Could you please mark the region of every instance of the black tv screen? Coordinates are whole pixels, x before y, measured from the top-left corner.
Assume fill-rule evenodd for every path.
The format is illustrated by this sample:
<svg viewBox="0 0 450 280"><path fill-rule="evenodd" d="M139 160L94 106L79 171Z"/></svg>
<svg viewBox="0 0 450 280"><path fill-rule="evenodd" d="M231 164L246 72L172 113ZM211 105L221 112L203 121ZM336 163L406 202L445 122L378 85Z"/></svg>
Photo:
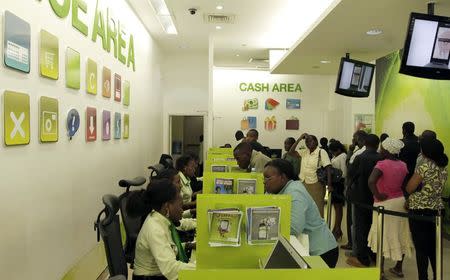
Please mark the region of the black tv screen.
<svg viewBox="0 0 450 280"><path fill-rule="evenodd" d="M411 13L404 48L401 66L400 73L423 78L450 80L450 69L449 65L450 55L450 18L446 17L416 13Z"/></svg>
<svg viewBox="0 0 450 280"><path fill-rule="evenodd" d="M354 60L347 58L343 57L341 60L336 86L335 92L342 95L353 97L368 97L370 92L371 85L375 67L375 65L360 61Z"/></svg>

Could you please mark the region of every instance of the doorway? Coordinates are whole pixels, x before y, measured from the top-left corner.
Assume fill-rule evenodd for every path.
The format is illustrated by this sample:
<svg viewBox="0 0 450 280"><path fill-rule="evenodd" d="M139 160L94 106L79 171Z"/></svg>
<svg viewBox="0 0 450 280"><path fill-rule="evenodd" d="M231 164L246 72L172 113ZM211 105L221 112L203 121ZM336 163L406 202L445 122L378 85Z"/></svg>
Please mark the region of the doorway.
<svg viewBox="0 0 450 280"><path fill-rule="evenodd" d="M169 122L170 126L169 131L169 141L170 153L174 159L174 160L184 154L191 153L199 156L201 162L203 162L204 146L203 136L204 134L204 116L182 115L169 115Z"/></svg>

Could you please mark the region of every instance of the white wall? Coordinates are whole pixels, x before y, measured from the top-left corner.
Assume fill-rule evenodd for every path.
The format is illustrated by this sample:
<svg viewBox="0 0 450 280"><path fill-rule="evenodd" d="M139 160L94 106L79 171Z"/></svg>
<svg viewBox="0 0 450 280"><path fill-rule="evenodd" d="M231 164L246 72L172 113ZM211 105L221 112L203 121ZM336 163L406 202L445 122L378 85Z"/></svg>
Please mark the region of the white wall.
<svg viewBox="0 0 450 280"><path fill-rule="evenodd" d="M209 85L208 76L208 53L198 53L185 51L177 54L166 54L162 68L164 74L162 78L163 110L163 135L164 151L168 153L170 151L169 144L169 115L202 115L206 117L208 112L209 93L208 89Z"/></svg>
<svg viewBox="0 0 450 280"><path fill-rule="evenodd" d="M273 75L265 71L239 70L222 69L216 68L214 72L213 108L214 116L214 139L213 146L219 146L226 143L235 144L234 135L236 130L240 129L240 120L246 116L257 116L257 128L260 134L260 142L272 148L282 148L284 139L288 137L298 137L304 132L314 134L318 137L324 136L337 139L349 144L353 133L353 114L363 112L374 112L373 94L370 99L358 100L334 94L336 76L332 75ZM271 85L275 83L300 83L303 91L302 93L270 92L240 92L239 87L240 82L267 83ZM251 98L258 98L259 104L258 110L242 111L243 101ZM277 129L273 131L265 131L264 126L264 118L274 115L277 117ZM285 106L286 98L301 98L301 110L288 110ZM285 119L296 116L300 121L300 127L298 131L285 129ZM265 110L264 105L265 100L270 97L275 99L281 103L272 111Z"/></svg>
<svg viewBox="0 0 450 280"><path fill-rule="evenodd" d="M1 18L7 9L31 23L31 74L23 74L0 66L0 91L13 90L30 94L31 104L31 143L25 146L11 147L0 146L0 164L2 177L0 185L1 200L0 223L2 227L0 235L0 270L2 279L59 279L96 244L96 234L93 230L93 223L102 206L101 195L108 193L120 194L121 190L117 185L118 179L147 174L146 166L158 159L161 152L162 108L153 104L161 104L159 52L152 39L124 1L106 1L116 18L121 20L134 35L135 45L136 73L129 69L103 50L100 42L94 43L71 26L71 16L60 20L53 12L48 1L2 1ZM85 94L85 67L88 56L97 61L100 81L98 86L101 90L101 68L105 65L122 75L122 80L129 80L131 84L131 105L127 108L111 99L106 99L100 94L96 96ZM38 35L41 27L59 37L60 59L60 79L55 81L40 77L38 71ZM43 95L59 99L59 142L50 144L40 144L38 139L38 98ZM101 137L101 113L103 109L130 114L130 139L102 142ZM68 45L81 52L81 90L70 90L65 87L65 50ZM98 141L91 143L85 143L85 110L87 105L97 107ZM72 106L80 111L82 124L79 132L70 142L66 136L65 124L67 112ZM91 32L96 1L88 0L88 14L85 21ZM0 126L3 131L3 106L0 106Z"/></svg>

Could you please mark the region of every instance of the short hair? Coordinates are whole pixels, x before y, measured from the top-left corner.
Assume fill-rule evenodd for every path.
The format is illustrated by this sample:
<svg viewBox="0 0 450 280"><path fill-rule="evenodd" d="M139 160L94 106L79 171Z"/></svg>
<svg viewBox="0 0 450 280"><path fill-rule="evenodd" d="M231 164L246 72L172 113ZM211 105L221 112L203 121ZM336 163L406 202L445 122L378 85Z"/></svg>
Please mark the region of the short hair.
<svg viewBox="0 0 450 280"><path fill-rule="evenodd" d="M295 138L292 137L288 137L288 139L287 137L285 141L289 141L292 145L293 144L296 142Z"/></svg>
<svg viewBox="0 0 450 280"><path fill-rule="evenodd" d="M305 137L311 137L313 141L314 140L318 145L318 140L316 136L314 135L309 134Z"/></svg>
<svg viewBox="0 0 450 280"><path fill-rule="evenodd" d="M433 161L440 167L446 167L448 164L448 158L446 154L444 152L444 147L442 143L438 139L424 138L420 143L422 154Z"/></svg>
<svg viewBox="0 0 450 280"><path fill-rule="evenodd" d="M385 139L389 137L390 136L386 133L382 133L380 136L380 143L382 143Z"/></svg>
<svg viewBox="0 0 450 280"><path fill-rule="evenodd" d="M240 143L235 147L233 151L234 153L238 153L242 151L249 152L251 153L253 149L250 143L246 142L242 142Z"/></svg>
<svg viewBox="0 0 450 280"><path fill-rule="evenodd" d="M413 122L408 121L408 122L403 123L402 128L403 131L408 135L413 135L415 130L415 126Z"/></svg>
<svg viewBox="0 0 450 280"><path fill-rule="evenodd" d="M358 130L353 134L358 138L356 139L363 138L361 139L365 140L367 136L368 135L366 131L362 130Z"/></svg>
<svg viewBox="0 0 450 280"><path fill-rule="evenodd" d="M257 138L259 137L259 132L255 129L250 129L247 133L247 135L252 132L254 132Z"/></svg>
<svg viewBox="0 0 450 280"><path fill-rule="evenodd" d="M336 140L332 141L330 141L329 148L328 146L330 152L334 152L340 150L345 153L347 152L345 146L340 142Z"/></svg>
<svg viewBox="0 0 450 280"><path fill-rule="evenodd" d="M163 170L157 174L151 177L152 180L169 179L167 180L173 181L173 179L178 173L178 171L176 169L172 168L168 168Z"/></svg>
<svg viewBox="0 0 450 280"><path fill-rule="evenodd" d="M242 131L240 130L238 130L237 132L236 130L235 137L237 141L242 140L240 139L244 138L244 135Z"/></svg>
<svg viewBox="0 0 450 280"><path fill-rule="evenodd" d="M432 139L437 139L437 135L436 132L435 132L431 130L424 130L421 135L422 140L423 139L427 138Z"/></svg>
<svg viewBox="0 0 450 280"><path fill-rule="evenodd" d="M272 167L276 169L277 169L278 173L286 175L286 177L290 180L298 180L298 176L296 174L295 176L293 165L289 162L283 159L274 159L265 164L265 167Z"/></svg>
<svg viewBox="0 0 450 280"><path fill-rule="evenodd" d="M320 140L320 145L323 146L327 146L328 144L328 139L326 137L322 137Z"/></svg>
<svg viewBox="0 0 450 280"><path fill-rule="evenodd" d="M176 168L178 171L182 171L189 163L192 160L194 160L191 155L184 155L180 157L176 160Z"/></svg>
<svg viewBox="0 0 450 280"><path fill-rule="evenodd" d="M365 140L365 144L367 147L374 148L378 148L380 141L379 137L377 135L373 134L368 134Z"/></svg>

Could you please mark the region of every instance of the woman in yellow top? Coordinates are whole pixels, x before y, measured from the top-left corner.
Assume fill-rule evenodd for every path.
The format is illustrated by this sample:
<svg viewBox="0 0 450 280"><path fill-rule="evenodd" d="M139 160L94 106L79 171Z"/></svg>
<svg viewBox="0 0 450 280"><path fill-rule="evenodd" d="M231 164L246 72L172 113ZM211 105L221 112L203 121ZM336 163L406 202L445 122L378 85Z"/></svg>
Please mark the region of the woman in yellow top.
<svg viewBox="0 0 450 280"><path fill-rule="evenodd" d="M134 264L133 280L157 280L164 279L173 280L178 279L178 274L180 270L195 269L195 264L189 262L175 227L179 224L183 214L182 203L182 199L178 188L171 183L168 179L152 180L147 190L137 193L140 198L140 207L151 209L140 231L137 239Z"/></svg>

